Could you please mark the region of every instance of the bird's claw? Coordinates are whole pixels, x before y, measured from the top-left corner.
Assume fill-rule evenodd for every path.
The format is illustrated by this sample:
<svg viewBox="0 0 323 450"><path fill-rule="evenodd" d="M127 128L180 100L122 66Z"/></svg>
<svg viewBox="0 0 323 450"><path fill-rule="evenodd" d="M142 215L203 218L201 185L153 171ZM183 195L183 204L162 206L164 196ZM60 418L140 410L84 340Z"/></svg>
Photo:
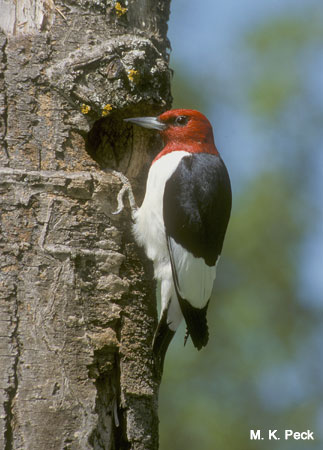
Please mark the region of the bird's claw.
<svg viewBox="0 0 323 450"><path fill-rule="evenodd" d="M134 219L134 215L137 210L137 206L135 200L131 185L128 179L125 175L120 172L114 170L113 169L112 174L119 178L119 179L123 185L117 196L117 210L111 213L114 215L120 214L123 211L124 207L123 199L124 195L127 191L128 195L130 205L132 218Z"/></svg>
<svg viewBox="0 0 323 450"><path fill-rule="evenodd" d="M117 205L117 210L113 211L112 214L115 215L119 214L123 211L124 207L123 198L124 195L127 190L126 184L125 186L124 184L118 194L117 198L117 202L118 206Z"/></svg>

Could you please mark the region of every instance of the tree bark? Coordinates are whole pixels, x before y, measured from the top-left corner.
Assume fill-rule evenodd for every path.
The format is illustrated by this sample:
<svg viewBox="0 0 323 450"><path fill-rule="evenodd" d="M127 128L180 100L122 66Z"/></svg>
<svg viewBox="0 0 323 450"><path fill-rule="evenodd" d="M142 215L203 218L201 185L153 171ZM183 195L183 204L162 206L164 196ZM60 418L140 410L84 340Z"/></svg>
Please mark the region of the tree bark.
<svg viewBox="0 0 323 450"><path fill-rule="evenodd" d="M119 216L111 214L116 208L116 196L122 185L111 169L124 172L134 185L137 203L142 199L147 169L159 146L159 141L151 131L133 129L121 120L125 117L156 114L170 107L167 28L170 0L131 0L118 2L106 0L24 0L18 1L0 0L0 142L0 250L0 367L0 449L158 449L157 395L160 379L154 372L150 348L156 320L155 291L151 267L133 241L129 208Z"/></svg>

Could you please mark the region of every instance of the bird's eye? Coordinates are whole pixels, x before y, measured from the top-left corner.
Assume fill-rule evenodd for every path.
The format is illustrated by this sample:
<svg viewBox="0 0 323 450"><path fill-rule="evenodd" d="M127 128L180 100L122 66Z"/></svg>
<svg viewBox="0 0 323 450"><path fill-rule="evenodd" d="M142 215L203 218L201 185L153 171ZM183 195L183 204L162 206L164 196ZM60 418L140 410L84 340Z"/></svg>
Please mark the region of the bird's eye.
<svg viewBox="0 0 323 450"><path fill-rule="evenodd" d="M175 120L175 125L182 126L186 125L188 121L188 117L186 116L178 116Z"/></svg>

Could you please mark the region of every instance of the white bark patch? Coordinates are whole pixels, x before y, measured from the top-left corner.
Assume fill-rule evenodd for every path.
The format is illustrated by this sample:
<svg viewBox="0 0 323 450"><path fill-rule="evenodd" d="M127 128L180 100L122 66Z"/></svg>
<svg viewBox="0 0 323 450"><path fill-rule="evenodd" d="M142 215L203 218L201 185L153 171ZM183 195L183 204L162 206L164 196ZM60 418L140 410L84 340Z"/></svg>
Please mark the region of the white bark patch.
<svg viewBox="0 0 323 450"><path fill-rule="evenodd" d="M56 8L52 0L19 0L15 1L9 0L0 0L0 28L7 34L14 35L30 33L33 33L47 29L52 25L55 16L54 12Z"/></svg>

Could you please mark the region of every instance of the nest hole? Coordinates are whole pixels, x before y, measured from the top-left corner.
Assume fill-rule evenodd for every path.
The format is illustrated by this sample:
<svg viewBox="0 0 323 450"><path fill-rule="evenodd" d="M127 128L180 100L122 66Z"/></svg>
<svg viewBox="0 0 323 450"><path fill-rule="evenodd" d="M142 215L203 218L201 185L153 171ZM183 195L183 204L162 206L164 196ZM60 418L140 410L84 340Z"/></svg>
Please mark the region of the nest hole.
<svg viewBox="0 0 323 450"><path fill-rule="evenodd" d="M96 121L85 137L85 148L90 157L97 162L102 169L110 168L110 169L126 171L130 161L132 152L132 139L133 131L132 127L125 123L121 117L116 117L111 114L111 116L102 118Z"/></svg>

